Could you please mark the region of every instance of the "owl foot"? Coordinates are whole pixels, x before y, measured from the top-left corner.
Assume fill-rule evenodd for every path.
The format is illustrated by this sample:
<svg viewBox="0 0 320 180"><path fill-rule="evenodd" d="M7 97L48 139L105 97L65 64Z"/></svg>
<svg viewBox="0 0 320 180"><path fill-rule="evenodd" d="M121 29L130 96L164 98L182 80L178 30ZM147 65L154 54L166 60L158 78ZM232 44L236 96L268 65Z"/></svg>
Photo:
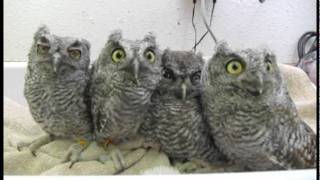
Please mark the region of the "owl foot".
<svg viewBox="0 0 320 180"><path fill-rule="evenodd" d="M111 146L109 150L110 152L110 154L108 155L103 155L99 157L98 161L104 164L105 162L110 160L113 161L116 171L120 171L124 170L127 166L127 164L123 156L123 155L119 149L112 145L109 146Z"/></svg>
<svg viewBox="0 0 320 180"><path fill-rule="evenodd" d="M42 146L49 143L54 140L53 136L49 135L45 134L47 135L42 136L37 139L33 140L34 141L27 143L29 142L24 142L18 143L17 147L18 151L22 151L20 150L24 147L27 147L28 145L29 149L29 150L34 157L38 156L36 155L36 151Z"/></svg>
<svg viewBox="0 0 320 180"><path fill-rule="evenodd" d="M74 164L80 160L81 154L83 151L84 150L88 147L90 143L84 140L81 140L77 143L72 144L68 150L67 154L65 156L62 161L62 163L64 163L70 161L69 169L71 169Z"/></svg>
<svg viewBox="0 0 320 180"><path fill-rule="evenodd" d="M210 169L210 165L207 163L203 161L199 160L192 160L184 163L180 163L180 162L175 164L175 167L182 173L193 173L197 172L201 170L205 170L204 171L205 172Z"/></svg>
<svg viewBox="0 0 320 180"><path fill-rule="evenodd" d="M155 142L147 141L145 143L144 141L143 147L147 149L152 148L150 149L155 149L158 153L160 150L160 144Z"/></svg>

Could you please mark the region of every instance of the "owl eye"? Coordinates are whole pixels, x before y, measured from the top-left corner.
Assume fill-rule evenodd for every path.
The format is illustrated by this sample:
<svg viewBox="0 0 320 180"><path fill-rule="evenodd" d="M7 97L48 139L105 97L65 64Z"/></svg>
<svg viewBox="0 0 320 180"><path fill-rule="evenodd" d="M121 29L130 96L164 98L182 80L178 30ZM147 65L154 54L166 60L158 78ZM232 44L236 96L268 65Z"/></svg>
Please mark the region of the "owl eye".
<svg viewBox="0 0 320 180"><path fill-rule="evenodd" d="M227 72L230 74L236 75L240 74L243 70L244 68L240 60L234 59L236 60L233 60L229 61L226 67Z"/></svg>
<svg viewBox="0 0 320 180"><path fill-rule="evenodd" d="M79 60L81 56L81 51L79 50L68 50L69 55L72 59Z"/></svg>
<svg viewBox="0 0 320 180"><path fill-rule="evenodd" d="M120 49L115 49L112 53L112 61L115 63L117 63L124 59L126 55L124 51L125 50L118 48Z"/></svg>
<svg viewBox="0 0 320 180"><path fill-rule="evenodd" d="M147 50L146 52L145 50L144 56L151 64L155 62L155 53L151 50Z"/></svg>
<svg viewBox="0 0 320 180"><path fill-rule="evenodd" d="M50 48L50 46L46 45L38 44L37 47L37 53L43 55L48 53Z"/></svg>
<svg viewBox="0 0 320 180"><path fill-rule="evenodd" d="M163 72L163 77L167 79L173 79L174 75L172 70L165 68Z"/></svg>
<svg viewBox="0 0 320 180"><path fill-rule="evenodd" d="M200 80L201 76L201 71L197 71L199 72L195 72L192 76L192 81L196 81Z"/></svg>
<svg viewBox="0 0 320 180"><path fill-rule="evenodd" d="M272 69L272 63L270 61L266 61L266 69L269 73Z"/></svg>

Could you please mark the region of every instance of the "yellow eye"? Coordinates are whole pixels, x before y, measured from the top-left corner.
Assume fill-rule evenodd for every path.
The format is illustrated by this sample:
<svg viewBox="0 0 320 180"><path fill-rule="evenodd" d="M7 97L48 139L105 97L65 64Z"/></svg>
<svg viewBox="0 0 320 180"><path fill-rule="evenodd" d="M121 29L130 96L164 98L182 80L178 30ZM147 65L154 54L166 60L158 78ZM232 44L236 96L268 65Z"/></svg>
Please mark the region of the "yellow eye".
<svg viewBox="0 0 320 180"><path fill-rule="evenodd" d="M272 69L272 63L269 61L267 61L266 64L266 69L269 73Z"/></svg>
<svg viewBox="0 0 320 180"><path fill-rule="evenodd" d="M117 63L124 59L126 55L123 49L117 49L113 51L112 54L112 61L116 63Z"/></svg>
<svg viewBox="0 0 320 180"><path fill-rule="evenodd" d="M232 60L229 62L228 63L226 67L227 72L231 74L236 75L240 74L243 70L244 69L243 66L239 60Z"/></svg>
<svg viewBox="0 0 320 180"><path fill-rule="evenodd" d="M154 63L155 61L155 55L153 51L151 50L147 50L144 54L145 58L151 63Z"/></svg>
<svg viewBox="0 0 320 180"><path fill-rule="evenodd" d="M43 55L48 53L50 48L51 47L47 45L43 45L39 44L37 46L37 52L38 54L42 54Z"/></svg>
<svg viewBox="0 0 320 180"><path fill-rule="evenodd" d="M69 55L72 59L79 60L81 56L81 51L79 50L70 50L68 51Z"/></svg>

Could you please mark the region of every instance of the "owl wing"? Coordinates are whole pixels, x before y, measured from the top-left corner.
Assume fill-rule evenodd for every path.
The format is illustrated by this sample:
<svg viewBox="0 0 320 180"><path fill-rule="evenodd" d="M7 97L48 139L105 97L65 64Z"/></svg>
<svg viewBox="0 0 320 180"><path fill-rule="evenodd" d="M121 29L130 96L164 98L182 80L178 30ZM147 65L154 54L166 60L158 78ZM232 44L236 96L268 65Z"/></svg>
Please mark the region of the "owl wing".
<svg viewBox="0 0 320 180"><path fill-rule="evenodd" d="M278 162L281 166L287 169L294 168L294 169L307 168L311 168L316 166L316 136L312 129L303 121L298 117L297 113L293 113L290 111L282 109L278 114L282 114L280 117L280 124L277 128L277 132L273 132L274 136L273 142L278 145L276 149L273 154L275 155Z"/></svg>
<svg viewBox="0 0 320 180"><path fill-rule="evenodd" d="M293 167L302 168L309 168L316 167L316 136L312 129L303 121L299 119L297 126L294 128L292 130L289 134L287 141L290 148L289 147L288 157L290 157L291 163Z"/></svg>
<svg viewBox="0 0 320 180"><path fill-rule="evenodd" d="M92 118L94 126L94 130L95 132L99 130L100 130L101 122L99 121L103 121L104 111L104 105L106 101L107 100L108 100L112 91L112 88L108 82L108 77L97 76L96 68L96 64L94 64L91 69L90 74L91 79L90 82L89 94L91 95L91 100L90 105L91 103L91 108Z"/></svg>

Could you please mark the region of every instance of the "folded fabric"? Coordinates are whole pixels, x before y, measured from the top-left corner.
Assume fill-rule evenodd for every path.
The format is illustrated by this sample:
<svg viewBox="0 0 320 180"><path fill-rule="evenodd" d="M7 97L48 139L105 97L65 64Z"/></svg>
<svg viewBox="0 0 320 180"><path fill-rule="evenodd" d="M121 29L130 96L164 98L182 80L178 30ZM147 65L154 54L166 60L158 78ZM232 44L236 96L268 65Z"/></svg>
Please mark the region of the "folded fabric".
<svg viewBox="0 0 320 180"><path fill-rule="evenodd" d="M20 142L30 142L36 138L45 134L33 120L27 107L22 106L11 100L5 97L4 100L4 174L7 175L101 175L124 174L179 174L179 171L172 166L167 156L163 153L152 149L148 150L142 148L130 151L123 152L128 168L123 171L117 171L112 161L108 161L103 164L95 160L101 155L106 154L105 150L94 142L82 153L82 161L75 164L69 170L69 162L61 163L64 154L73 142L69 140L56 140L42 147L38 150L36 158L25 148L19 152L16 145ZM315 132L316 126L316 89L303 71L294 67L286 65L280 65L281 70L288 84L289 92L297 107L299 114L312 128Z"/></svg>

